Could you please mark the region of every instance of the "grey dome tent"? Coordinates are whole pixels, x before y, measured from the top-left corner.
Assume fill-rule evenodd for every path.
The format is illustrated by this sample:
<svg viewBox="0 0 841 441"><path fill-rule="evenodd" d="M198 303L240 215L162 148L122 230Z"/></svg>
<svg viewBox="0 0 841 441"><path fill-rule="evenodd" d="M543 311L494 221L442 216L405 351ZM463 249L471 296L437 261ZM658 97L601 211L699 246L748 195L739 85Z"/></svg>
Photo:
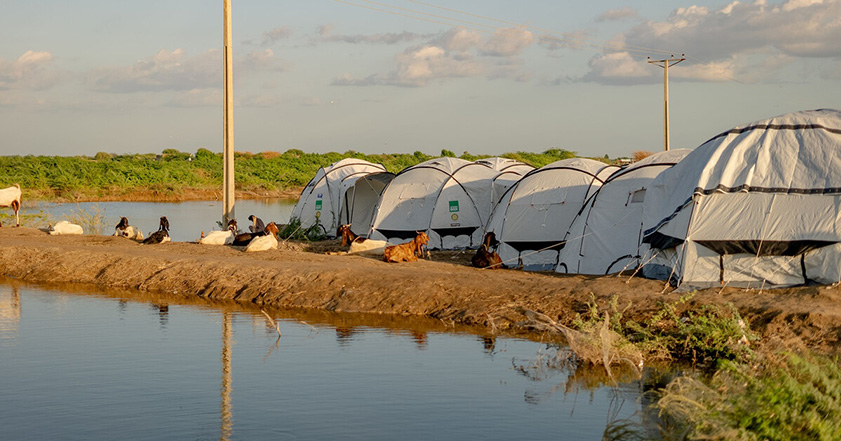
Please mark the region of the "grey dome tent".
<svg viewBox="0 0 841 441"><path fill-rule="evenodd" d="M692 150L684 149L675 149L654 154L613 173L597 191L589 198L584 207L575 219L565 238L566 243L560 254L556 272L601 275L619 272L625 269L636 269L640 264L641 252L643 206L648 188L657 175L681 161Z"/></svg>
<svg viewBox="0 0 841 441"><path fill-rule="evenodd" d="M497 250L506 267L521 266L527 270L554 270L565 235L584 203L617 167L593 160L582 158L574 158L555 162L530 172L508 189L495 207L486 228L488 232L493 231L500 244Z"/></svg>
<svg viewBox="0 0 841 441"><path fill-rule="evenodd" d="M649 263L642 268L645 276L668 279L683 289L712 286L744 286L757 288L795 285L814 282L831 284L841 280L841 111L828 109L791 113L737 127L717 135L697 148L680 163L660 174L651 185L644 206L644 242L651 247Z"/></svg>
<svg viewBox="0 0 841 441"><path fill-rule="evenodd" d="M378 173L386 171L384 166L353 158L347 158L320 169L302 191L300 198L293 210L290 221L294 219L299 219L303 228L308 228L314 225L318 225L328 237L335 237L344 203L344 194L349 182L371 173Z"/></svg>
<svg viewBox="0 0 841 441"><path fill-rule="evenodd" d="M356 179L346 179L343 184L344 195L343 200L343 205L340 216L340 225L351 224L350 230L358 236L367 237L372 221L373 215L380 197L385 188L394 178L395 174L388 172L366 174Z"/></svg>
<svg viewBox="0 0 841 441"><path fill-rule="evenodd" d="M431 240L427 246L431 249L461 249L479 246L484 232L483 228L491 211L492 180L499 173L485 165L449 157L443 157L424 162L401 171L384 190L381 196L372 221L372 227L368 238L393 242L405 242L415 237L418 231L425 231Z"/></svg>

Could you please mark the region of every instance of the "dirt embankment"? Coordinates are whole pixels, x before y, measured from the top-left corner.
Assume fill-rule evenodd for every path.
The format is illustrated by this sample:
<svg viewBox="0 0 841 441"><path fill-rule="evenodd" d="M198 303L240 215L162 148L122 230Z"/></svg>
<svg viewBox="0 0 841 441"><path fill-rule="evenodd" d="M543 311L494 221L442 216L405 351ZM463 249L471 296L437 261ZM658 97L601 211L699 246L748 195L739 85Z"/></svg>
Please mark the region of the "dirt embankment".
<svg viewBox="0 0 841 441"><path fill-rule="evenodd" d="M433 252L433 260L392 265L369 257L325 254L339 249L337 241L323 242L311 247L293 243L282 243L280 249L261 253L244 253L242 247L208 246L183 242L144 246L124 238L105 236L50 236L37 229L2 227L0 231L0 267L4 276L34 283L80 283L217 299L229 299L286 308L308 308L332 311L425 316L451 323L485 326L492 331L525 331L523 310L536 310L567 324L584 309L592 294L601 307L616 295L622 308L629 305L625 316L643 320L656 310L660 301L674 302L681 296L659 282L635 277L561 275L505 270L481 270L469 267L469 253ZM710 289L698 292L687 306L733 303L764 338L800 342L816 349L834 351L841 349L841 287L805 287L777 290Z"/></svg>

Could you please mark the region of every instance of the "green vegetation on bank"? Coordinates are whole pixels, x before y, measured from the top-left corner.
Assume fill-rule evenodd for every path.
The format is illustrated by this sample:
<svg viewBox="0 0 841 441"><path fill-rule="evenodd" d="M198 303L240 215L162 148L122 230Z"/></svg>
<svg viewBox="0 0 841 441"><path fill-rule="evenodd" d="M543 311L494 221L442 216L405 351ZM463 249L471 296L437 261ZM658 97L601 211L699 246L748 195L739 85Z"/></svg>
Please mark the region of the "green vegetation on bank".
<svg viewBox="0 0 841 441"><path fill-rule="evenodd" d="M646 406L643 413L655 419L642 424L627 420L614 421L606 428L604 439L613 440L804 440L841 440L841 366L838 359L806 350L792 350L780 342L762 342L732 305L721 307L715 305L691 306L689 302L695 293L689 293L672 303L662 302L649 319L642 321L627 320L616 296L600 311L594 299L589 302L587 311L576 318L566 335L576 340L569 343L580 364L622 364L622 355L637 353L648 359L676 360L689 367L680 370L669 378L648 383L643 379ZM545 316L538 324L547 322Z"/></svg>
<svg viewBox="0 0 841 441"><path fill-rule="evenodd" d="M100 152L93 157L81 156L66 157L56 156L0 156L0 186L19 183L27 197L48 198L105 198L146 190L162 195L175 195L188 190L204 190L213 191L221 188L223 176L222 155L202 148L193 154L168 149L159 154L138 154L116 155ZM388 171L395 172L435 157L419 152L411 154L380 154L368 155L353 151L341 153L307 153L294 149L285 152L235 153L236 190L250 192L278 192L304 186L314 175L319 168L345 158L353 157L384 165ZM542 153L515 152L501 155L539 167L558 160L574 157L574 152L552 148ZM472 161L489 155L475 155L466 152L460 157ZM456 156L453 152L443 149L440 156Z"/></svg>

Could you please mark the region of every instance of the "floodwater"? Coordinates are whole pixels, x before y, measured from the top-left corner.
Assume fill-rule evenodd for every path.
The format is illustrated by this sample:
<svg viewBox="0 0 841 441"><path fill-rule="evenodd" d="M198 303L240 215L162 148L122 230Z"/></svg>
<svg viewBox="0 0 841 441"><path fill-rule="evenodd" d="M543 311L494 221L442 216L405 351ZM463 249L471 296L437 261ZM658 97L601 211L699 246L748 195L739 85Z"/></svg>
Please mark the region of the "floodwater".
<svg viewBox="0 0 841 441"><path fill-rule="evenodd" d="M170 235L173 241L198 241L202 231L207 232L220 229L217 223L222 218L222 201L188 201L186 202L106 202L60 203L37 202L24 204L21 210L21 215L30 215L45 214L53 223L62 220L73 220L79 216L80 212L89 215L100 214L102 219L102 234L111 235L121 217L127 217L131 224L141 229L145 235L158 230L160 216L166 216L170 224ZM248 216L252 214L262 219L267 224L273 221L279 224L286 224L297 201L293 199L241 199L236 201L235 212L240 230L248 231ZM22 225L27 226L24 220Z"/></svg>
<svg viewBox="0 0 841 441"><path fill-rule="evenodd" d="M377 315L348 315L319 312L260 310L253 306L132 291L107 291L69 286L45 288L0 279L0 439L7 440L337 440L544 440L549 439L600 440L609 420L638 417L640 386L636 381L613 387L580 388L572 383L577 374L543 363L554 352L548 345L520 339L485 336L434 320Z"/></svg>

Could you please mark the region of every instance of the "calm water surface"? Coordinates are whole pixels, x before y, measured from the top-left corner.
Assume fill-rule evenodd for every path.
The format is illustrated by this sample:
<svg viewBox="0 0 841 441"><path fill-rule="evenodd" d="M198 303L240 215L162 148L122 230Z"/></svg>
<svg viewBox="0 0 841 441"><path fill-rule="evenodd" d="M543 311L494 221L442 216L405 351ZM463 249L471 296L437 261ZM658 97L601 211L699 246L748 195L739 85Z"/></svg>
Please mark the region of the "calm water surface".
<svg viewBox="0 0 841 441"><path fill-rule="evenodd" d="M44 213L54 222L74 218L80 211L91 214L99 212L102 217L103 229L102 234L112 234L121 217L127 217L132 225L139 227L146 235L158 229L160 216L167 216L171 227L170 233L173 241L197 241L203 231L207 232L220 229L216 223L222 217L222 201L189 201L187 202L116 202L54 203L40 202L24 203L21 211L21 215ZM266 224L273 221L282 224L288 223L292 210L298 201L289 199L242 199L236 201L235 212L239 228L244 231L248 231L248 216L252 214L263 219ZM22 225L27 226L24 220Z"/></svg>
<svg viewBox="0 0 841 441"><path fill-rule="evenodd" d="M0 282L0 440L339 440L599 440L609 418L632 418L638 408L639 384L632 383L613 388L565 392L570 372L534 368L548 347L536 342L507 338L484 338L434 321L375 315L356 316L314 312L267 311L277 322L282 338L259 309L240 305L133 292L82 292L78 288L48 289Z"/></svg>

